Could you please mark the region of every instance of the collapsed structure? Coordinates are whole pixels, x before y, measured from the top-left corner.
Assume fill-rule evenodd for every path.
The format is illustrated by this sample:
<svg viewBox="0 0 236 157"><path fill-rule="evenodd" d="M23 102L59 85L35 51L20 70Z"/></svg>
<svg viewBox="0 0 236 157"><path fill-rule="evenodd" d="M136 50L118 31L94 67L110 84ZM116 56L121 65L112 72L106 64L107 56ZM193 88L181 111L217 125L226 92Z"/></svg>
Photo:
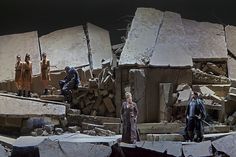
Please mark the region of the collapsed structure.
<svg viewBox="0 0 236 157"><path fill-rule="evenodd" d="M21 112L9 111L8 115L14 115L14 121L5 115L6 109L6 103L0 103L0 108L4 109L0 117L4 120L3 127L20 127L23 134L26 129L31 129L31 134L36 136L58 134L67 131L75 133L80 132L87 135L111 136L110 141L114 144L118 142L118 137L114 134L120 134L120 109L124 96L125 91L131 92L139 110L138 127L143 140L156 141L183 141L181 134L184 126L185 116L185 109L190 98L192 90L199 92L204 100L208 115L207 120L211 125L205 127L205 133L227 133L231 130L235 130L236 118L236 73L235 69L236 61L236 49L234 45L236 33L234 26L223 27L222 25L205 22L200 22L184 19L179 14L167 11L163 12L152 8L138 8L133 19L126 41L118 45L111 46L109 32L101 28L89 23L84 26L79 26L56 31L38 38L35 32L0 37L1 44L0 61L6 63L7 67L13 67L14 60L7 61L9 50L12 55L27 53L28 49L20 49L29 47L30 52L33 57L33 66L40 61L40 52L47 52L48 57L51 61L51 87L49 96L42 96L41 100L35 99L20 100L16 97L5 94L0 94L0 99L11 102L13 107L26 101L31 114L27 117L22 116L27 114L25 109ZM227 154L226 150L218 145L219 141L207 142L201 144L163 143L139 143L131 147L126 145L113 145L112 152L109 146L105 148L107 156L122 146L123 152L127 149L155 150L161 155L165 154L169 155L184 156L195 155L200 152L194 152L195 148L210 147L214 146L218 150ZM66 75L63 70L66 65L76 67L79 73L81 81L81 86L73 92L73 99L70 105L58 101L63 101L63 97L59 96L58 81ZM11 92L16 91L13 79L13 70L2 68L0 72L7 73L0 78L0 90ZM39 94L42 90L40 84L39 68L35 65L32 91ZM104 146L93 146L94 143L100 143L105 142L100 138L81 135L92 143L88 148L93 147L99 148ZM36 145L43 155L47 154L39 142L55 145L54 151L58 149L56 144L51 141L53 137L47 141L40 140ZM87 141L78 141L67 144L74 147ZM206 150L200 153L204 156L210 156L214 154ZM66 141L63 136L58 136L66 148ZM234 135L225 134L216 136L218 137L229 135L226 141ZM40 122L39 128L34 127L36 122ZM18 36L27 39L17 41ZM33 114L36 110L41 110L42 113ZM32 108L28 103L38 104ZM14 146L25 148L24 144ZM31 128L23 124L33 124ZM171 152L167 145L175 149ZM42 120L42 116L50 118ZM52 99L58 102L52 104ZM53 124L53 128L51 128L48 124ZM188 149L193 150L190 154ZM54 126L61 126L61 129ZM34 43L29 43L28 39ZM14 46L14 51L10 48Z"/></svg>

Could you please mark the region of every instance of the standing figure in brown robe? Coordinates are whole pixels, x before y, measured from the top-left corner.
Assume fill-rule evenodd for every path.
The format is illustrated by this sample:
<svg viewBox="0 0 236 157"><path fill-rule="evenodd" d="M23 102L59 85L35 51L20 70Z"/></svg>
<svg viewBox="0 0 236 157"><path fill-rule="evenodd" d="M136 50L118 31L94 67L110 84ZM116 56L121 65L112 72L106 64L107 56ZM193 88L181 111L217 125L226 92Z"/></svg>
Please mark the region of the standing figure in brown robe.
<svg viewBox="0 0 236 157"><path fill-rule="evenodd" d="M137 127L137 121L138 111L136 103L135 104L132 100L132 96L131 93L127 92L126 91L125 97L126 95L126 100L127 101L123 102L121 110L121 119L123 128L122 137L122 142L129 143L135 143L136 141L140 141L139 135Z"/></svg>
<svg viewBox="0 0 236 157"><path fill-rule="evenodd" d="M17 61L15 65L15 84L18 91L17 96L22 96L22 87L23 83L22 78L23 62L21 60L21 56L19 55L17 55Z"/></svg>
<svg viewBox="0 0 236 157"><path fill-rule="evenodd" d="M22 74L23 78L23 96L31 97L29 96L31 96L30 89L31 91L32 77L32 62L30 60L30 55L27 53L25 57L25 61L23 65L23 76ZM27 90L27 94L26 96L26 92Z"/></svg>
<svg viewBox="0 0 236 157"><path fill-rule="evenodd" d="M46 52L45 54L44 52L42 55L42 59L40 63L41 67L41 79L43 84L44 92L43 94L46 95L48 95L48 84L50 80L50 62L47 58Z"/></svg>

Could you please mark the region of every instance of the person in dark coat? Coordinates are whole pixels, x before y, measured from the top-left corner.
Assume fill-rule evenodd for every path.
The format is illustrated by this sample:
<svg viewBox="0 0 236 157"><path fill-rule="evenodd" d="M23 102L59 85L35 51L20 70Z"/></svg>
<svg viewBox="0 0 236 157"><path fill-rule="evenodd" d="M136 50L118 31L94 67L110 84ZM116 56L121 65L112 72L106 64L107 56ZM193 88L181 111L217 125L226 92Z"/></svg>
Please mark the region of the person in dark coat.
<svg viewBox="0 0 236 157"><path fill-rule="evenodd" d="M198 97L198 93L197 92L193 92L192 98L190 102L188 104L186 114L186 125L187 136L190 141L201 142L203 139L203 127L202 120L204 120L206 116L206 113L204 104L203 100ZM195 135L196 133L196 137Z"/></svg>
<svg viewBox="0 0 236 157"><path fill-rule="evenodd" d="M139 135L137 127L137 121L138 111L136 103L135 104L132 100L132 96L131 93L127 92L126 91L125 97L126 95L126 100L127 101L123 102L121 110L121 120L123 128L122 135L122 142L129 143L135 143L136 141L140 141Z"/></svg>
<svg viewBox="0 0 236 157"><path fill-rule="evenodd" d="M66 74L66 78L65 76L64 80L60 80L59 83L61 89L62 95L66 96L65 97L65 101L71 101L72 97L71 99L71 91L72 89L76 89L78 86L80 82L79 79L78 72L72 67L66 66L65 68Z"/></svg>

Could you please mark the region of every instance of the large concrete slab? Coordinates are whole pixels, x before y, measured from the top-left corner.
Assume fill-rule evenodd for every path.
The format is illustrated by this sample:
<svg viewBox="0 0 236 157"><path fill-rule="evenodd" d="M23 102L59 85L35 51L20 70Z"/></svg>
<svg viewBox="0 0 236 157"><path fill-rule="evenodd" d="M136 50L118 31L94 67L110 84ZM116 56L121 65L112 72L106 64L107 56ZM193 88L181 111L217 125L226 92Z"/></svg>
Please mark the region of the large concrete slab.
<svg viewBox="0 0 236 157"><path fill-rule="evenodd" d="M112 51L110 39L109 33L108 31L90 23L88 23L87 26L89 41L91 52L92 61L92 65L93 69L101 69L102 67L101 61L103 60L112 59Z"/></svg>
<svg viewBox="0 0 236 157"><path fill-rule="evenodd" d="M185 43L184 44L185 39L184 32L184 28L182 22L181 16L179 14L171 12L166 12L165 11L163 20L155 47L153 54L150 61L150 66L172 67L190 67L193 65L191 56L188 54L190 53Z"/></svg>
<svg viewBox="0 0 236 157"><path fill-rule="evenodd" d="M193 60L198 60L203 61L201 60L214 61L218 61L227 60L227 51L224 32L224 30L223 25L206 22L200 22L184 19L182 19L184 27L185 33L186 43L189 48L191 57L192 56Z"/></svg>
<svg viewBox="0 0 236 157"><path fill-rule="evenodd" d="M228 57L227 67L228 69L228 77L231 79L236 79L236 59L232 58L233 57Z"/></svg>
<svg viewBox="0 0 236 157"><path fill-rule="evenodd" d="M236 38L236 28L235 26L231 26L229 25L225 27L225 30L226 40L228 50L232 53L230 54L234 55L236 58L236 44L235 46Z"/></svg>
<svg viewBox="0 0 236 157"><path fill-rule="evenodd" d="M139 142L135 145L139 148L142 148L158 152L162 153L166 153L167 155L178 156L182 156L182 146L181 142L164 141L157 142L143 141L144 142Z"/></svg>
<svg viewBox="0 0 236 157"><path fill-rule="evenodd" d="M150 60L151 55L152 55L156 40L163 17L163 12L160 11L152 8L138 8L135 14L135 16L132 22L132 24L124 47L120 57L119 65L138 65L143 66L147 64Z"/></svg>
<svg viewBox="0 0 236 157"><path fill-rule="evenodd" d="M178 123L140 123L139 125L138 123L138 128L141 134L156 134L171 133L175 133L180 131L181 129L182 124Z"/></svg>
<svg viewBox="0 0 236 157"><path fill-rule="evenodd" d="M3 157L8 157L8 155L3 146L1 144L0 147L0 156Z"/></svg>
<svg viewBox="0 0 236 157"><path fill-rule="evenodd" d="M3 117L16 117L21 118L35 116L52 116L61 117L65 116L66 112L66 107L63 105L58 105L51 103L43 102L32 99L14 98L16 97L6 96L0 95L0 116Z"/></svg>
<svg viewBox="0 0 236 157"><path fill-rule="evenodd" d="M67 29L58 30L49 34L40 37L40 41L41 51L47 53L48 58L50 61L51 66L57 66L55 67L51 67L51 70L61 70L65 68L65 66L71 66L75 67L89 64L88 57L88 50L86 38L84 31L82 26L75 26L77 27L65 28Z"/></svg>
<svg viewBox="0 0 236 157"><path fill-rule="evenodd" d="M212 142L212 144L216 149L218 151L223 152L228 155L232 157L235 157L236 155L236 149L235 145L236 141L236 134L232 134L234 135L229 135L225 137L223 137L219 139Z"/></svg>
<svg viewBox="0 0 236 157"><path fill-rule="evenodd" d="M38 145L40 157L51 157L55 156L60 157L106 157L110 156L112 152L111 147L110 147L103 145L98 145L87 143L78 143L64 142L52 141L48 139L47 139Z"/></svg>
<svg viewBox="0 0 236 157"><path fill-rule="evenodd" d="M196 157L211 156L213 155L211 141L203 141L205 142L196 143L184 144L183 147L183 153L185 157Z"/></svg>
<svg viewBox="0 0 236 157"><path fill-rule="evenodd" d="M16 58L17 55L21 55L22 59L23 62L24 60L25 54L28 53L31 55L31 59L33 64L33 74L39 74L40 70L39 68L40 60L40 54L38 40L38 35L36 31L32 32L31 32L1 36L0 37L0 62L2 66L0 66L0 73L1 73L0 77L0 81L9 80L14 79L15 75L15 71L14 66L15 66Z"/></svg>

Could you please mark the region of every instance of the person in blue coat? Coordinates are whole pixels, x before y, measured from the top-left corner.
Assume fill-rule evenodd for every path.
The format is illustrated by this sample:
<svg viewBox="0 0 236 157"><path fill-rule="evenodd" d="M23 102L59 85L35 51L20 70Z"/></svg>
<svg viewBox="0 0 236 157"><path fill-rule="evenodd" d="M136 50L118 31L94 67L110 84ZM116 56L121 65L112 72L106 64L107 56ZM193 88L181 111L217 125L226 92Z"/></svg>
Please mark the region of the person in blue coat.
<svg viewBox="0 0 236 157"><path fill-rule="evenodd" d="M75 68L67 66L65 68L66 73L66 77L62 80L59 81L59 83L61 90L61 94L65 96L65 101L71 101L72 99L71 95L72 91L72 89L76 89L78 86L80 82L79 80L79 76L78 73Z"/></svg>
<svg viewBox="0 0 236 157"><path fill-rule="evenodd" d="M203 127L202 120L204 120L206 116L205 106L203 100L199 98L199 97L197 92L193 92L191 100L188 104L186 112L186 129L188 138L190 141L201 142L203 139ZM195 135L196 133L196 137Z"/></svg>

